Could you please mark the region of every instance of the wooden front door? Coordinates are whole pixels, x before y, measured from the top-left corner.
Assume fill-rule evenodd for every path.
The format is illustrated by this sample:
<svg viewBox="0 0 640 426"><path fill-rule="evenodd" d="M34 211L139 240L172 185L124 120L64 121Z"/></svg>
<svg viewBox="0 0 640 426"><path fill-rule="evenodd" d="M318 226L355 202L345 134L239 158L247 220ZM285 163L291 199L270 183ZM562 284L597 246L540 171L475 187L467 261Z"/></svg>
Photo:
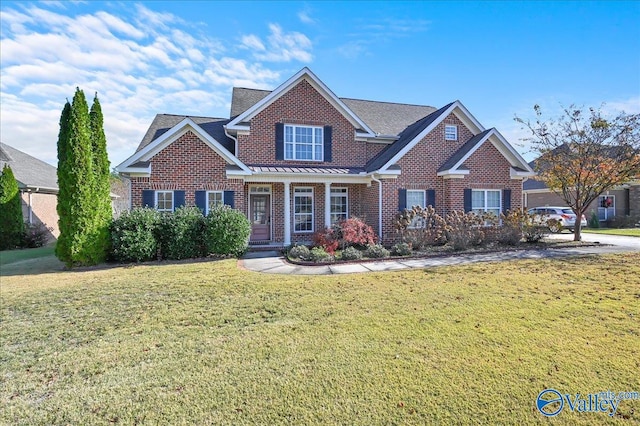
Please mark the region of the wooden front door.
<svg viewBox="0 0 640 426"><path fill-rule="evenodd" d="M266 194L250 194L250 206L249 216L252 224L251 241L268 241L271 239L270 230L271 226L270 224L271 210L270 195Z"/></svg>

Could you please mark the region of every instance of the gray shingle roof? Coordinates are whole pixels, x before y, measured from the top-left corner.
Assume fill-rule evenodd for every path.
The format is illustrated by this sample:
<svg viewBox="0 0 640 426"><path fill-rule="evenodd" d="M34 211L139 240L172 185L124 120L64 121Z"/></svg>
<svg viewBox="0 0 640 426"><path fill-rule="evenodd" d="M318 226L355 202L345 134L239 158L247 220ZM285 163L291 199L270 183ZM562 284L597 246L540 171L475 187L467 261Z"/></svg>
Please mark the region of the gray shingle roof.
<svg viewBox="0 0 640 426"><path fill-rule="evenodd" d="M547 185L543 182L538 180L532 179L528 179L523 182L523 190L531 190L548 189Z"/></svg>
<svg viewBox="0 0 640 426"><path fill-rule="evenodd" d="M423 118L417 121L409 126L399 134L400 138L395 142L384 149L376 156L369 161L365 167L366 171L369 172L377 170L389 161L414 139L419 134L426 128L443 114L453 103L450 103L435 111Z"/></svg>
<svg viewBox="0 0 640 426"><path fill-rule="evenodd" d="M233 154L235 149L234 141L226 136L224 130L223 126L229 122L229 119L181 115L165 114L157 114L138 147L135 152L140 150L156 139L183 120L188 117L201 127L207 133L221 144L226 149Z"/></svg>
<svg viewBox="0 0 640 426"><path fill-rule="evenodd" d="M436 110L433 106L415 105L344 98L339 99L375 132L382 135L397 135L411 124ZM234 118L241 114L271 93L272 91L233 87L231 107L231 117Z"/></svg>
<svg viewBox="0 0 640 426"><path fill-rule="evenodd" d="M448 170L455 166L458 162L484 138L492 129L488 129L474 136L470 139L457 150L438 170L440 172Z"/></svg>
<svg viewBox="0 0 640 426"><path fill-rule="evenodd" d="M6 163L11 167L20 188L29 188L34 189L36 188L58 190L57 177L57 169L53 166L14 148L4 143L0 143L0 171Z"/></svg>

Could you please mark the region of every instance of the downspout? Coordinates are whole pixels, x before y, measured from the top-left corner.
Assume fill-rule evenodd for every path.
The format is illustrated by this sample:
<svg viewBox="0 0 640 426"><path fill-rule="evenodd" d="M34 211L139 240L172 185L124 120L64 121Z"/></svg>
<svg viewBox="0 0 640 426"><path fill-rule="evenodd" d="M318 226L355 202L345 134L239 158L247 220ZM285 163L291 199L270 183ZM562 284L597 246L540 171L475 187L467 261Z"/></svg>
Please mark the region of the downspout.
<svg viewBox="0 0 640 426"><path fill-rule="evenodd" d="M28 190L28 216L29 224L33 224L32 213L32 191L30 190Z"/></svg>
<svg viewBox="0 0 640 426"><path fill-rule="evenodd" d="M382 220L382 207L383 203L382 194L382 184L381 180L377 179L372 173L371 178L372 180L378 183L379 189L378 211L378 217L379 236L381 243L383 239Z"/></svg>
<svg viewBox="0 0 640 426"><path fill-rule="evenodd" d="M226 126L223 126L224 131L225 135L234 141L234 156L238 157L238 142L237 137L235 137L229 134Z"/></svg>

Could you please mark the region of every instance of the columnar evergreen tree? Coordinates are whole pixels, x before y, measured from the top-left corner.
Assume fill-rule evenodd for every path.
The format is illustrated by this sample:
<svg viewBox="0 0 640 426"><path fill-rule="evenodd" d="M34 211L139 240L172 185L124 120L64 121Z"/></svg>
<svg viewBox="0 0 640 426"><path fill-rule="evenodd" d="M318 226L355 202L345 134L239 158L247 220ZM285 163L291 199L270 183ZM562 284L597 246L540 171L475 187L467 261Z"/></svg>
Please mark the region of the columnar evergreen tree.
<svg viewBox="0 0 640 426"><path fill-rule="evenodd" d="M68 200L71 196L70 192L69 175L69 164L67 160L68 152L70 151L69 140L69 125L71 114L71 105L67 99L62 111L60 121L60 127L57 145L58 163L57 172L59 191L58 195L57 210L59 219L58 223L60 234L56 244L55 252L58 258L64 261L69 257L70 250L69 246L71 229L71 220Z"/></svg>
<svg viewBox="0 0 640 426"><path fill-rule="evenodd" d="M21 245L24 228L21 201L18 184L11 168L5 163L0 178L0 250L12 249Z"/></svg>
<svg viewBox="0 0 640 426"><path fill-rule="evenodd" d="M67 266L93 264L99 261L92 246L92 237L95 227L95 213L93 204L94 198L92 194L94 187L94 180L90 123L88 106L83 91L77 88L71 106L67 121L63 123L65 112L61 118L60 140L58 144L62 154L59 159L58 178L58 184L60 189L58 203L62 205L59 210L64 216L60 216L60 235L56 248L56 254Z"/></svg>
<svg viewBox="0 0 640 426"><path fill-rule="evenodd" d="M107 255L109 249L110 239L109 228L113 214L112 210L110 194L110 163L108 159L106 144L106 139L103 127L103 116L100 103L96 93L90 112L90 119L92 150L92 162L94 178L94 187L93 191L95 212L94 247L98 261L104 261Z"/></svg>

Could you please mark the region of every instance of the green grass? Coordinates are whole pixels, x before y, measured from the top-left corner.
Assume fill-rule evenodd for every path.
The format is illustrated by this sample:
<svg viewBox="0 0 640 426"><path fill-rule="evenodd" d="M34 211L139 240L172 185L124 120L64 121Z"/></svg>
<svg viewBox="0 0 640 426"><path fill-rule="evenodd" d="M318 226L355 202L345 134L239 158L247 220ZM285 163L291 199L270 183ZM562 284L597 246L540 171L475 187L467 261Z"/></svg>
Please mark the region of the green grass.
<svg viewBox="0 0 640 426"><path fill-rule="evenodd" d="M546 424L550 422L535 410L537 393L549 387L571 394L607 391L640 391L640 253L609 256L495 263L394 272L327 276L287 276L259 274L239 269L235 261L147 265L95 270L1 277L2 313L0 359L0 424L418 424ZM602 414L562 412L552 424L631 424L640 422L640 401L622 401L615 419Z"/></svg>
<svg viewBox="0 0 640 426"><path fill-rule="evenodd" d="M54 255L55 244L37 248L29 249L24 249L10 250L0 251L0 266L2 266L21 261L26 260L33 259L50 256Z"/></svg>
<svg viewBox="0 0 640 426"><path fill-rule="evenodd" d="M590 233L603 234L617 235L626 236L640 237L640 228L623 228L619 229L609 228L596 229L592 228L584 229L583 228L582 232Z"/></svg>

